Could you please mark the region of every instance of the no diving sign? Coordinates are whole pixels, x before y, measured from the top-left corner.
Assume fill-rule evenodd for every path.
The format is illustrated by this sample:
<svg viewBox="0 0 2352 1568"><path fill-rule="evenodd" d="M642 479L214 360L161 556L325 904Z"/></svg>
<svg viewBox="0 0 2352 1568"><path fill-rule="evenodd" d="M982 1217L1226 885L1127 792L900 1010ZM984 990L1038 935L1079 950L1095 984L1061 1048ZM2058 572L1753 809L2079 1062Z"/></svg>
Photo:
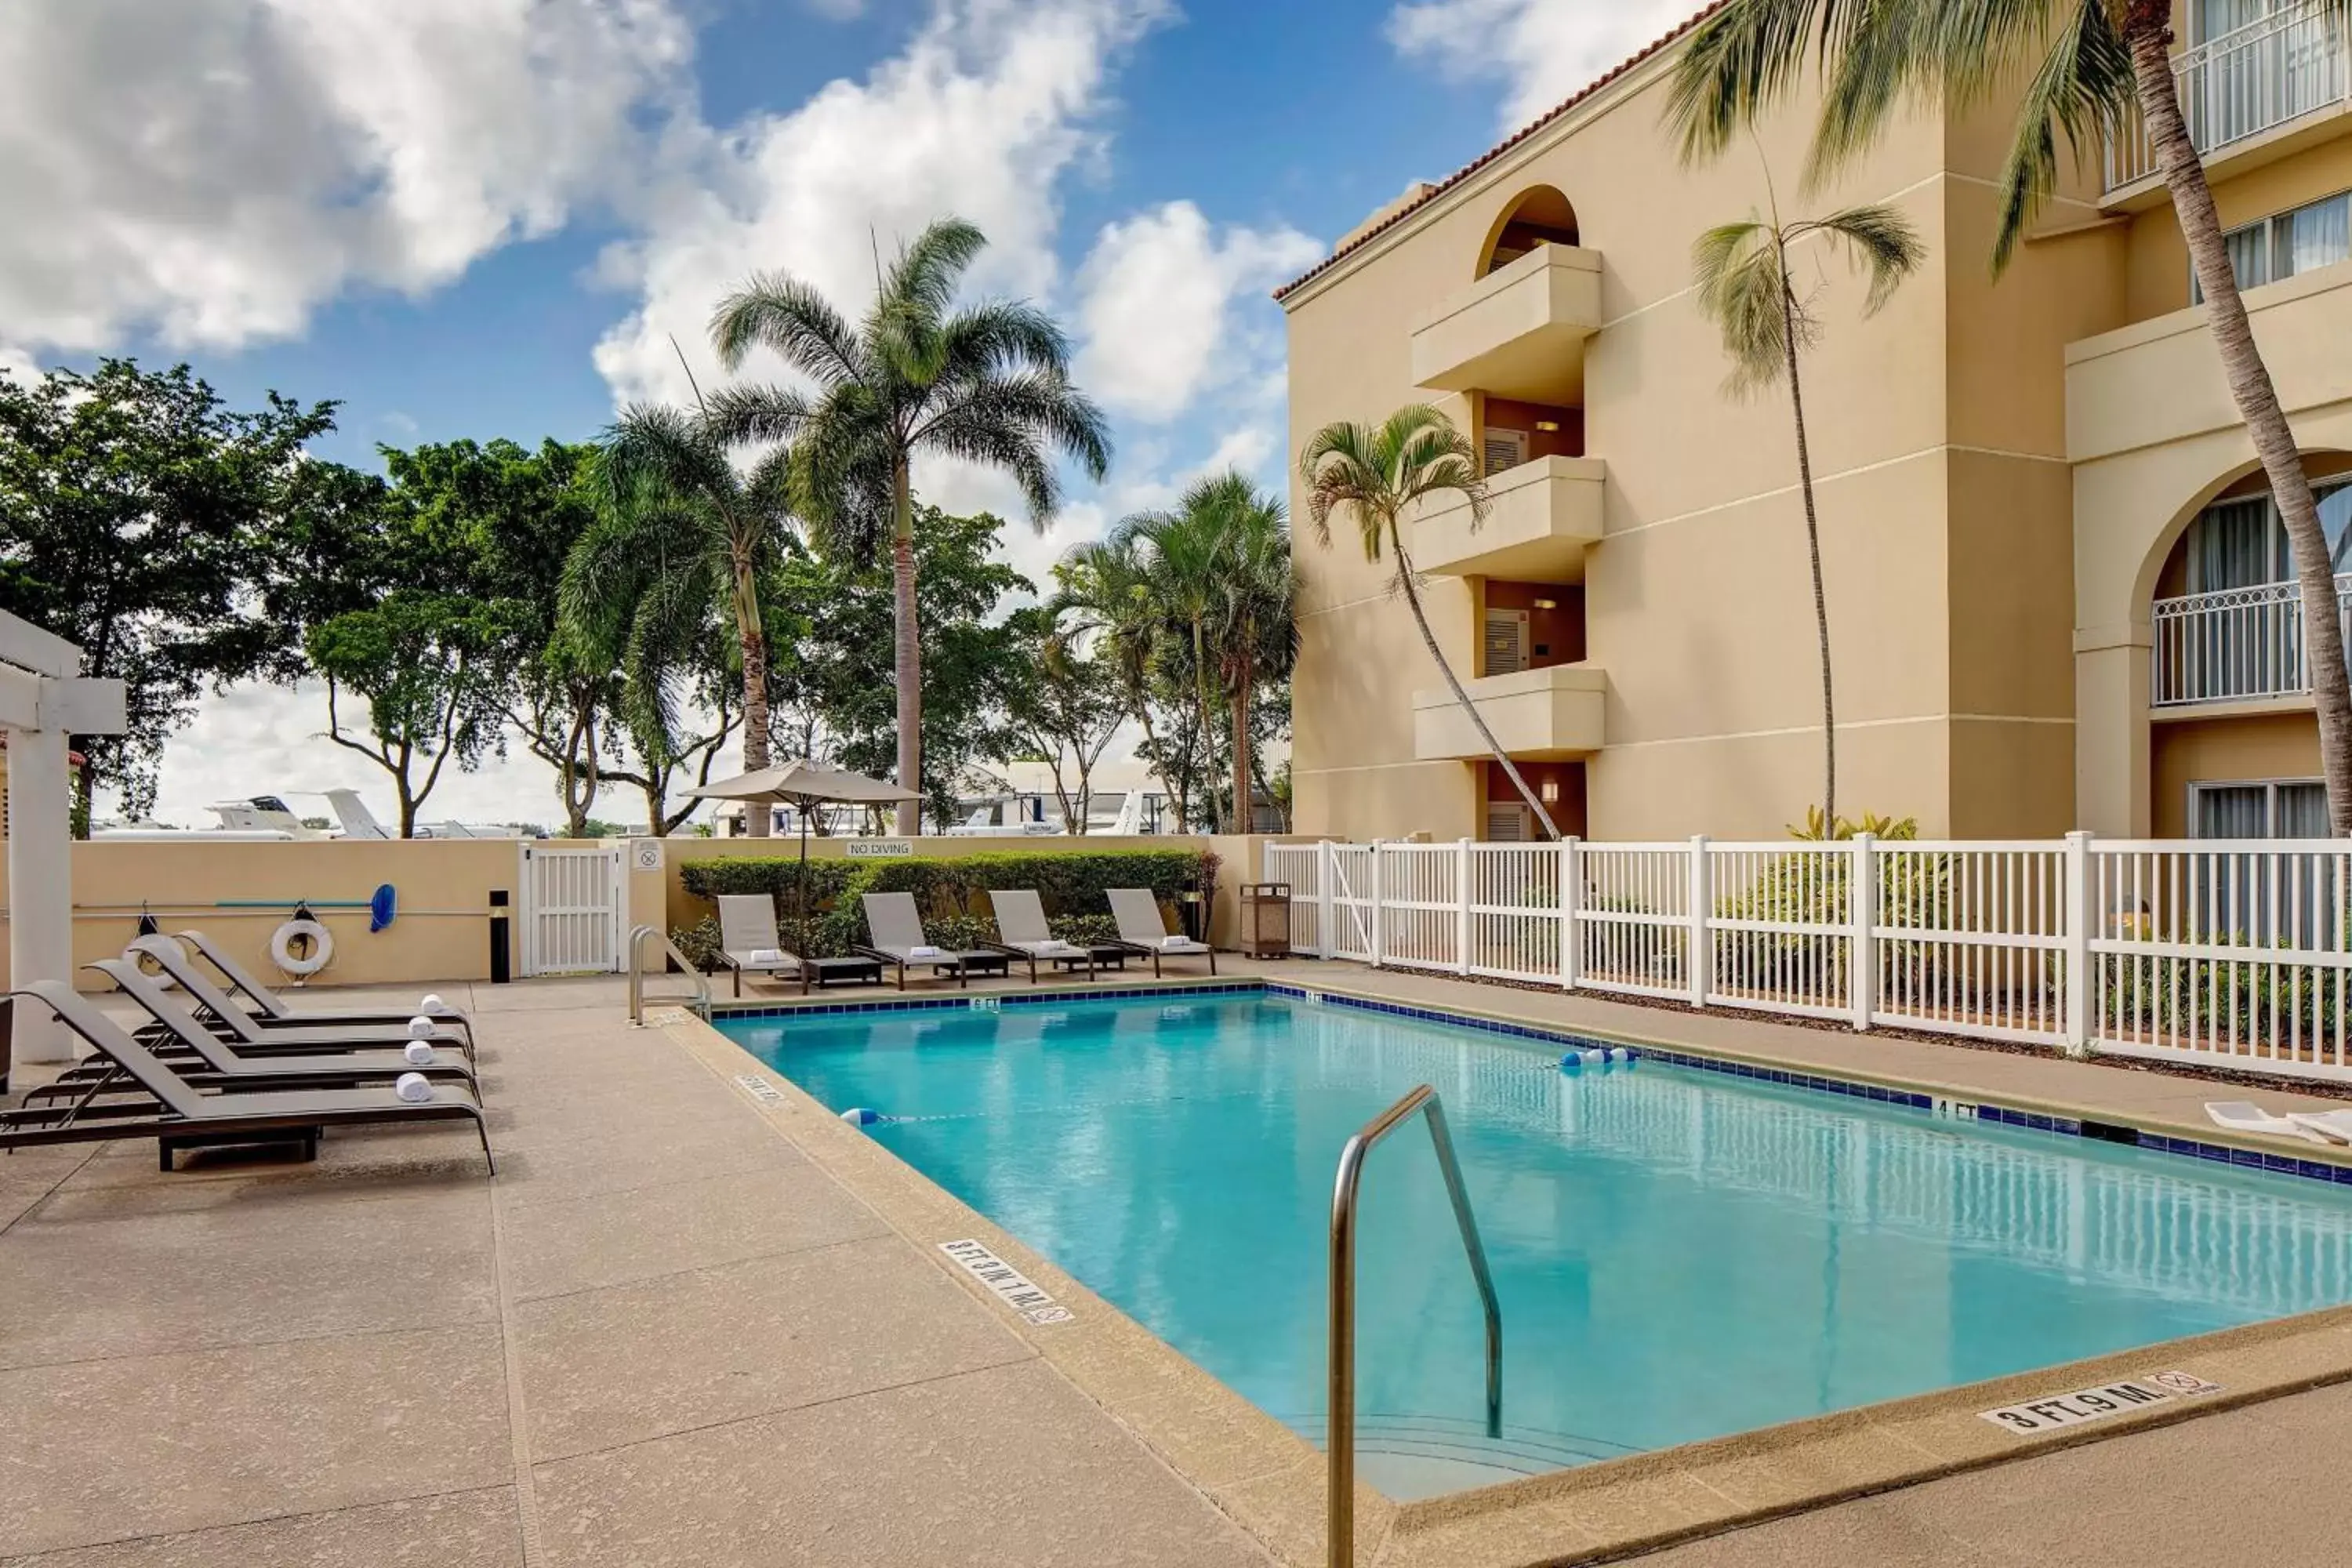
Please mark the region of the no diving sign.
<svg viewBox="0 0 2352 1568"><path fill-rule="evenodd" d="M940 1249L1032 1324L1043 1325L1073 1321L1073 1312L977 1240L962 1239L940 1243Z"/></svg>
<svg viewBox="0 0 2352 1568"><path fill-rule="evenodd" d="M2019 1435L2035 1434L2088 1423L2166 1402L2221 1392L2221 1386L2183 1372L2167 1371L1979 1413L1981 1418Z"/></svg>

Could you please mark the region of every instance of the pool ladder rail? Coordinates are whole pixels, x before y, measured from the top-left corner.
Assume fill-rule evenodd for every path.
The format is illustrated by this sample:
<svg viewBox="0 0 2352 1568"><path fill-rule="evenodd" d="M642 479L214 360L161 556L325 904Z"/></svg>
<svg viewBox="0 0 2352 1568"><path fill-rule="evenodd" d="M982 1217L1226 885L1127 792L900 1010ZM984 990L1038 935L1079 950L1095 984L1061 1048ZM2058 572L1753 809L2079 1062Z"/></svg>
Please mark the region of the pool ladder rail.
<svg viewBox="0 0 2352 1568"><path fill-rule="evenodd" d="M1418 1112L1424 1118L1483 1304L1486 1348L1486 1422L1489 1437L1501 1436L1501 1315L1496 1294L1441 1103L1433 1088L1425 1084L1413 1089L1351 1137L1341 1152L1336 1177L1330 1230L1327 1548L1327 1568L1352 1568L1354 1558L1356 1246L1360 1187L1363 1166L1372 1149Z"/></svg>
<svg viewBox="0 0 2352 1568"><path fill-rule="evenodd" d="M692 979L695 988L694 1011L707 1021L712 1014L712 994L707 976L686 957L667 932L652 924L638 924L631 930L627 942L628 1018L633 1026L644 1026L644 984L646 977L644 944L647 937L658 938L664 962L657 973L667 973L671 962Z"/></svg>

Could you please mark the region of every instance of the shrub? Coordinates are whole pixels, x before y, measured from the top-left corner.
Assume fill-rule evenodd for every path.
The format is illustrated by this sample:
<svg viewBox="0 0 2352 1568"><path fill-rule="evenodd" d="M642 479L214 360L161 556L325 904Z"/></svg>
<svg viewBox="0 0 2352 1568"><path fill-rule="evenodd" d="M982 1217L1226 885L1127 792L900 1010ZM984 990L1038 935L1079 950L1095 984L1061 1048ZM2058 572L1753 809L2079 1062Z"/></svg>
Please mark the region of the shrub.
<svg viewBox="0 0 2352 1568"><path fill-rule="evenodd" d="M707 974L715 971L724 947L719 923L715 917L707 917L693 925L674 927L669 936L681 953L697 970Z"/></svg>
<svg viewBox="0 0 2352 1568"><path fill-rule="evenodd" d="M926 935L940 946L971 946L971 942L951 942L944 932L995 934L981 896L992 888L1038 891L1053 933L1073 942L1116 935L1115 921L1108 911L1107 889L1120 887L1145 887L1164 903L1198 889L1205 901L1213 899L1219 858L1201 848L1111 851L988 851L956 857L877 860L824 859L808 861L809 957L836 956L867 937L859 900L866 892L911 891L925 917ZM679 868L684 890L706 900L722 894L767 893L774 900L781 928L788 942L794 940L802 862L796 857L691 860Z"/></svg>

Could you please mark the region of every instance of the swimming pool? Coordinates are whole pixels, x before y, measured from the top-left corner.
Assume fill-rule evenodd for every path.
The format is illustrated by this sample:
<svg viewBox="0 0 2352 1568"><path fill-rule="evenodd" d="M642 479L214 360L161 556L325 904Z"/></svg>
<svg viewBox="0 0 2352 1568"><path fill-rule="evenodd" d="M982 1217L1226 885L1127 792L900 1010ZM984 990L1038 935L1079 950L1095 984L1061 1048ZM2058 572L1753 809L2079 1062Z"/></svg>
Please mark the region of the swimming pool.
<svg viewBox="0 0 2352 1568"><path fill-rule="evenodd" d="M719 1021L721 1030L833 1108L878 1110L873 1138L1081 1280L1260 1407L1318 1443L1322 1437L1327 1232L1333 1168L1344 1140L1411 1087L1428 1081L1443 1097L1497 1285L1505 1322L1504 1434L1486 1435L1481 1315L1427 1138L1410 1131L1377 1151L1365 1181L1360 1261L1360 1471L1391 1497L1415 1499L2352 1300L2352 1188L1658 1063L1562 1073L1556 1048L1413 1018L1249 994Z"/></svg>

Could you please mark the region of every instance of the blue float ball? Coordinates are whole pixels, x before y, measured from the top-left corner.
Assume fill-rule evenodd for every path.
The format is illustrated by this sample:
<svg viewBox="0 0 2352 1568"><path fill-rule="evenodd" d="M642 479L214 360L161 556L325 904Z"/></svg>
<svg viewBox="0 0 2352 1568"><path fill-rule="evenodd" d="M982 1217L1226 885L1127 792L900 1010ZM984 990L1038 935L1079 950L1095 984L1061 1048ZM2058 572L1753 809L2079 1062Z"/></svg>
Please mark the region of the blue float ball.
<svg viewBox="0 0 2352 1568"><path fill-rule="evenodd" d="M879 1112L869 1108L855 1107L839 1113L841 1120L860 1126L870 1125L885 1120Z"/></svg>

